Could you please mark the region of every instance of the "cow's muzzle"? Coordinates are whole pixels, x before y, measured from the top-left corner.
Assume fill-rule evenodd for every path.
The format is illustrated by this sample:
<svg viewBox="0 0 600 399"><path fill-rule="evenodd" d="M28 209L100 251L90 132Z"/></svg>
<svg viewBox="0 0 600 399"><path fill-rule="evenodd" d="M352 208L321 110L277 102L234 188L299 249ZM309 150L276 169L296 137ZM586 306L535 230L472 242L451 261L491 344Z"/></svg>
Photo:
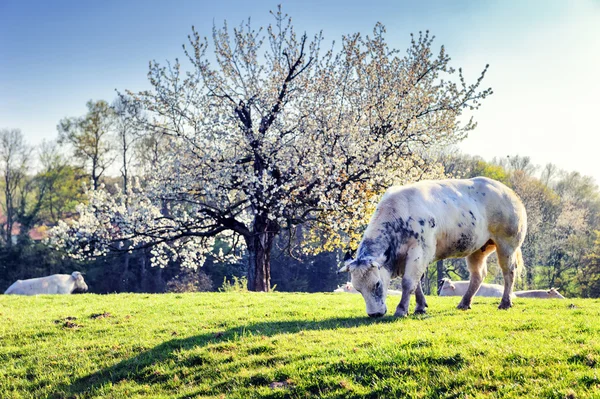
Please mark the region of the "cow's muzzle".
<svg viewBox="0 0 600 399"><path fill-rule="evenodd" d="M383 316L386 314L383 312L379 312L375 313L369 313L368 316L372 318L378 318Z"/></svg>

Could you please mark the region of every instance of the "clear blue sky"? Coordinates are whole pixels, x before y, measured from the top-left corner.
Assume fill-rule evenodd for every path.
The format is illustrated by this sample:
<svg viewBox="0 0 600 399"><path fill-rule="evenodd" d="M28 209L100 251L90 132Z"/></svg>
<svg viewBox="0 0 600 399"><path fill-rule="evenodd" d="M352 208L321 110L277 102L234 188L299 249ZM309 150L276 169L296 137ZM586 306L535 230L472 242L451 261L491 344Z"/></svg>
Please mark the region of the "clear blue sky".
<svg viewBox="0 0 600 399"><path fill-rule="evenodd" d="M600 0L553 0L535 1L499 0L473 1L319 1L281 1L285 11L292 16L297 30L312 33L323 30L327 41L339 40L342 34L359 31L368 34L378 20L386 25L390 41L402 50L409 44L409 33L428 29L437 37L436 44L446 46L455 66L463 66L468 76L475 77L487 62L491 65L485 86L491 86L495 93L475 116L480 125L460 147L465 152L483 156L530 155L536 163L554 162L563 168L594 176L600 183L600 130L596 117L600 109L600 82L598 75L600 60ZM225 19L232 26L251 16L255 26L272 21L268 11L276 8L278 2L258 1L101 1L48 1L0 0L0 128L20 128L31 144L56 137L56 125L62 117L83 115L88 99L115 99L115 89L145 89L148 60L164 61L183 56L181 48L193 24L202 35L209 35L214 21L219 26Z"/></svg>

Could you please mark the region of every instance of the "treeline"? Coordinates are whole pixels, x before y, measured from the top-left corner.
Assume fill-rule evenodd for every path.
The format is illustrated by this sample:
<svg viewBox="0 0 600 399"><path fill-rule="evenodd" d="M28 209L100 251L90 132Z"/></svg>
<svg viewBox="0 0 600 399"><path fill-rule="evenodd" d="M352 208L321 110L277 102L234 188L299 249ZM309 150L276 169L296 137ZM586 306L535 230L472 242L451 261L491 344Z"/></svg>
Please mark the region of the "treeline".
<svg viewBox="0 0 600 399"><path fill-rule="evenodd" d="M600 296L598 257L599 250L597 234L600 229L600 193L596 184L591 177L583 176L576 172L561 171L552 163L541 168L533 164L529 157L518 156L501 159L495 159L488 163L477 157L461 155L441 156L446 174L456 177L486 176L505 183L515 191L522 200L527 210L528 226L527 236L522 248L525 265L525 274L517 286L529 288L544 288L555 287L569 295L592 297ZM464 260L446 261L445 273L461 278L468 278L468 273ZM494 255L488 263L490 271L487 279L501 284L502 278Z"/></svg>
<svg viewBox="0 0 600 399"><path fill-rule="evenodd" d="M104 185L110 190L127 190L134 180L151 173L168 145L168 137L157 135L139 135L128 122L134 114L139 119L139 110L128 108L118 99L112 104L102 101L88 102L88 112L83 117L62 119L58 126L59 135L56 141L33 148L27 144L19 130L0 129L0 186L1 190L0 243L0 291L16 280L78 270L83 271L91 291L99 293L121 292L209 291L229 287L233 278L243 278L247 272L245 256L235 263L218 261L216 257L209 256L203 267L196 270L187 269L172 261L164 268L150 267L151 247L130 253L116 249L107 256L91 260L74 260L44 244L46 233L61 220L77 219L77 205L85 200L85 189ZM436 158L450 177L486 176L501 181L514 189L524 202L528 213L528 234L522 250L527 270L517 286L531 288L557 287L568 296L600 297L600 194L594 180L574 172L561 171L551 164L541 168L533 165L528 157L513 157L487 162L478 157L445 154ZM282 234L271 259L273 285L280 291L331 291L347 277L335 275L340 252L322 252L317 255L291 253L288 239ZM423 282L426 292L434 293L439 278L449 276L455 279L467 279L468 273L464 259L445 261L442 268L431 265ZM488 281L500 282L502 278L493 256L489 262ZM109 176L110 172L120 171L120 177ZM224 250L217 244L215 251Z"/></svg>

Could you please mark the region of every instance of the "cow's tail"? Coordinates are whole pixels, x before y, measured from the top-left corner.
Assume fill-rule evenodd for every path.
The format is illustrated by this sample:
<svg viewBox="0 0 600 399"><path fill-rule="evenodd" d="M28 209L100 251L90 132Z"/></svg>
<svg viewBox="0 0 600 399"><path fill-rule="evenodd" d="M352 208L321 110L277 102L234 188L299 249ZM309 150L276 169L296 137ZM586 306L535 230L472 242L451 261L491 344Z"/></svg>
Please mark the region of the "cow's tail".
<svg viewBox="0 0 600 399"><path fill-rule="evenodd" d="M517 248L517 249L515 253L516 259L516 265L515 276L519 279L521 279L525 270L523 258L521 248Z"/></svg>

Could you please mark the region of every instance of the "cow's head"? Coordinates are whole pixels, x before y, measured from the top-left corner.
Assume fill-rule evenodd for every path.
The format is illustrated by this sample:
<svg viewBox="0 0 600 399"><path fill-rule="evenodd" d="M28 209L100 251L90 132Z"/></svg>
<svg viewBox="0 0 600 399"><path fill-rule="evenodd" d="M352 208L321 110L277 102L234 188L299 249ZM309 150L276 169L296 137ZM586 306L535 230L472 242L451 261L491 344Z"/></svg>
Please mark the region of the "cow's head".
<svg viewBox="0 0 600 399"><path fill-rule="evenodd" d="M547 292L550 298L566 299L565 298L565 297L560 294L554 287L551 287Z"/></svg>
<svg viewBox="0 0 600 399"><path fill-rule="evenodd" d="M387 289L390 278L390 274L386 268L382 267L385 260L385 256L378 258L368 256L363 258L352 259L351 254L346 254L344 261L344 265L338 270L338 273L350 272L352 285L362 295L365 301L367 314L371 317L382 317L387 311L386 303Z"/></svg>
<svg viewBox="0 0 600 399"><path fill-rule="evenodd" d="M88 291L88 287L84 280L83 275L79 272L77 271L72 273L71 277L75 282L74 291L79 292L86 292Z"/></svg>
<svg viewBox="0 0 600 399"><path fill-rule="evenodd" d="M437 292L438 296L454 296L454 291L456 288L454 284L452 282L450 278L442 278L438 283L438 290Z"/></svg>

